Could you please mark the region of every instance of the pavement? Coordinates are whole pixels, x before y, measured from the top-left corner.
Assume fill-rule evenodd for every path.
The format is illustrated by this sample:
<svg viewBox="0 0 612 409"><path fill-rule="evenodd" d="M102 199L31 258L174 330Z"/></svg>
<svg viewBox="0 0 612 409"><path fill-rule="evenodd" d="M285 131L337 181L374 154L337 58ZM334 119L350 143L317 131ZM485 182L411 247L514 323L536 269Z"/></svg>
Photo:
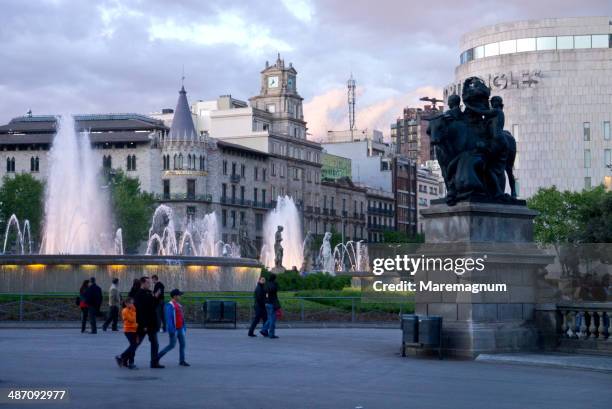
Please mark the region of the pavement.
<svg viewBox="0 0 612 409"><path fill-rule="evenodd" d="M486 363L497 363L542 366L588 370L600 371L612 374L612 356L601 356L577 354L545 353L514 353L512 354L480 354L475 361Z"/></svg>
<svg viewBox="0 0 612 409"><path fill-rule="evenodd" d="M460 409L572 408L608 409L612 400L612 373L581 369L509 364L505 362L487 362L416 357L400 358L401 332L397 329L368 328L279 329L280 339L248 338L244 330L189 329L187 359L192 367L178 367L178 350L171 351L163 360L166 369L148 369L149 344L146 340L137 352L136 363L141 369L132 371L118 368L112 358L127 346L122 333L102 332L94 335L69 329L0 329L0 389L4 395L13 388L67 389L69 400L61 403L8 403L0 407L63 408L194 408L203 409L230 408L260 408L299 409L303 408ZM167 335L160 334L161 346L167 344Z"/></svg>

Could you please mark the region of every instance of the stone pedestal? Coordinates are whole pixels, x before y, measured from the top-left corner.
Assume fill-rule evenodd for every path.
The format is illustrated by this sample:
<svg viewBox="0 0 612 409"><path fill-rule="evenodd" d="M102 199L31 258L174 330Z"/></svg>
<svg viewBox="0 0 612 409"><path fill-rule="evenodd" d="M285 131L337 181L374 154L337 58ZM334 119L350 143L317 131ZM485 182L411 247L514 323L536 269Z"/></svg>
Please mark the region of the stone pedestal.
<svg viewBox="0 0 612 409"><path fill-rule="evenodd" d="M415 281L419 287L421 281L442 284L506 284L506 291L489 292L443 291L416 291L416 314L439 315L443 317L443 341L446 354L467 357L475 357L481 353L516 352L536 349L538 336L534 320L534 313L536 302L536 282L537 272L552 261L552 257L544 254L532 243L533 233L533 218L538 214L524 206L486 203L462 202L450 207L445 204L436 204L422 211L426 243L422 248L422 254L427 258L460 258L483 259L484 269L480 271L474 270L458 274L452 271L429 270L417 272Z"/></svg>

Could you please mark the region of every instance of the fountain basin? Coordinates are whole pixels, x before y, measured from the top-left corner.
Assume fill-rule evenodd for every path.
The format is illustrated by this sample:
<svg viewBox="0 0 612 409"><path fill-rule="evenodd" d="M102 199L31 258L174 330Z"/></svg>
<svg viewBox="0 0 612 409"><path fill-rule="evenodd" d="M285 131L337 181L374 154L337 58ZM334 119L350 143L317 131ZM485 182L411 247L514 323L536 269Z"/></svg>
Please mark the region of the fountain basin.
<svg viewBox="0 0 612 409"><path fill-rule="evenodd" d="M0 260L0 293L35 293L58 292L77 292L82 282L91 277L96 277L97 282L105 292L110 285L113 278L119 278L119 289L128 292L134 278L156 274L164 284L168 292L175 287L188 292L221 291L252 291L263 267L257 260L244 258L217 257L169 256L124 255L1 255Z"/></svg>

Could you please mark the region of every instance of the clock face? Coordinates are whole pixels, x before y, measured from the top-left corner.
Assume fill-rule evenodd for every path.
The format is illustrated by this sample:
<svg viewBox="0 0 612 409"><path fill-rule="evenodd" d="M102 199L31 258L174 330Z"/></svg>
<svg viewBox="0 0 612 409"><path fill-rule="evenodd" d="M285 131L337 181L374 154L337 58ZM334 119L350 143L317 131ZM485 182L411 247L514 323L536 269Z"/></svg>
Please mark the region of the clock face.
<svg viewBox="0 0 612 409"><path fill-rule="evenodd" d="M288 86L288 88L293 90L294 88L295 82L294 84L294 79L291 77L289 77L287 82Z"/></svg>
<svg viewBox="0 0 612 409"><path fill-rule="evenodd" d="M279 79L278 76L269 76L268 79L268 87L270 88L274 88L278 87L279 83Z"/></svg>

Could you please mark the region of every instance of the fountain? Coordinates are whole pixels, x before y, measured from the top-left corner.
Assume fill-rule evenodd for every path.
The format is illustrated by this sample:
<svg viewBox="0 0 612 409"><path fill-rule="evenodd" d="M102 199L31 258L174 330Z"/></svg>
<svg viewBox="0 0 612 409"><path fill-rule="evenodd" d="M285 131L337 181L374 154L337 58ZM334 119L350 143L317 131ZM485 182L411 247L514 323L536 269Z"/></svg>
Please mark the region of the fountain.
<svg viewBox="0 0 612 409"><path fill-rule="evenodd" d="M319 261L322 271L334 275L338 272L362 272L369 271L369 260L367 246L362 240L358 241L348 241L345 243L339 243L332 249L330 240L332 236L331 232L326 232L319 252Z"/></svg>
<svg viewBox="0 0 612 409"><path fill-rule="evenodd" d="M295 267L299 269L303 262L303 253L302 242L303 238L299 211L293 199L288 196L278 196L276 207L265 217L263 228L263 238L264 242L261 250L260 260L267 268L274 268L276 255L275 250L275 239L278 226L282 226L283 250L282 262L285 268L290 268Z"/></svg>
<svg viewBox="0 0 612 409"><path fill-rule="evenodd" d="M221 241L217 216L213 211L200 219L185 222L179 235L175 226L175 218L171 207L159 205L153 213L145 254L135 255L123 255L123 232L120 227L113 232L113 221L108 193L101 189L98 174L100 160L92 149L88 133L77 133L72 115L57 118L59 127L49 154L50 166L46 189L45 214L40 254L33 254L28 220L21 227L15 215L8 220L4 242L3 253L0 257L0 292L73 292L83 280L94 275L103 288L109 285L112 278L120 278L121 290L127 291L132 279L156 273L168 288L178 287L188 291L225 291L250 290L255 286L262 266L257 260L240 258L240 246ZM6 254L12 230L16 233L17 254Z"/></svg>
<svg viewBox="0 0 612 409"><path fill-rule="evenodd" d="M108 193L99 188L98 173L98 161L95 157L87 132L77 133L72 115L64 115L57 118L58 130L49 154L50 169L46 184L45 215L41 254L111 254L115 251L111 245L113 236L111 232L112 220Z"/></svg>

